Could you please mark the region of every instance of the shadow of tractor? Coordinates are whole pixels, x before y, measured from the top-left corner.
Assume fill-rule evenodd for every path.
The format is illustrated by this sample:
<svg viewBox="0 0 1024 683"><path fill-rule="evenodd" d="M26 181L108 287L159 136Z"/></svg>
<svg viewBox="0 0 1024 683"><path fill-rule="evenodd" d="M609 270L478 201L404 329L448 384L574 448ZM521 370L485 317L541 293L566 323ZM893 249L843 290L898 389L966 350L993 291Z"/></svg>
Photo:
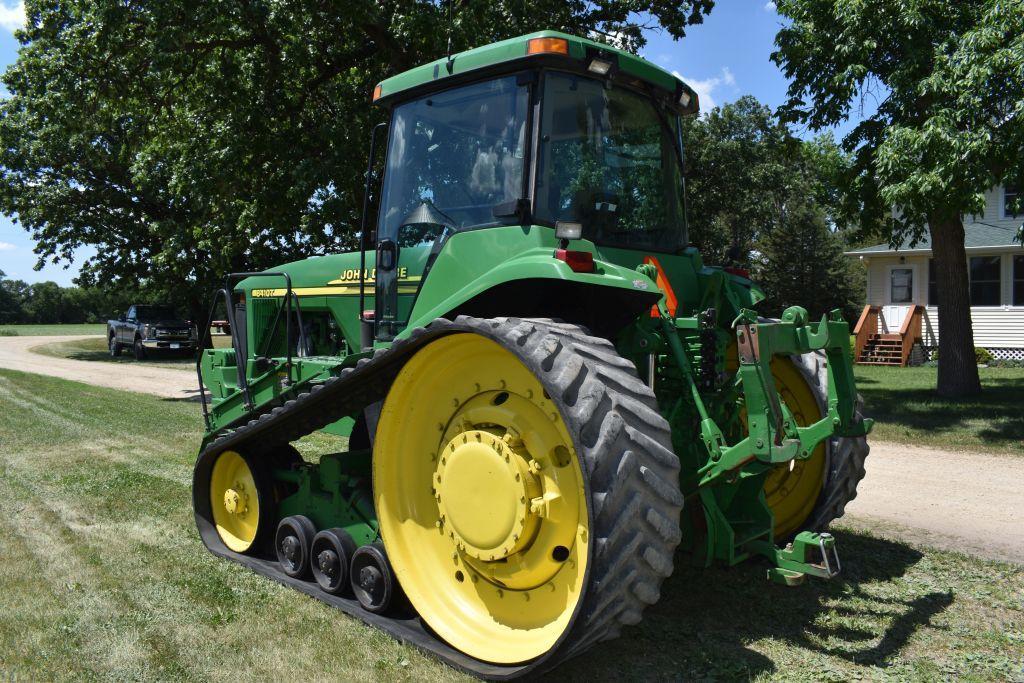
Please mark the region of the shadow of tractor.
<svg viewBox="0 0 1024 683"><path fill-rule="evenodd" d="M900 652L914 633L953 603L952 593L936 592L910 599L901 598L894 582L923 557L920 553L906 545L840 530L836 534L844 567L844 576L830 582L808 580L802 587L788 588L770 583L765 579L766 564L755 560L733 568L687 566L687 556L678 556L675 574L663 585L660 603L646 611L641 625L625 630L622 638L602 644L550 673L551 678L576 680L643 679L672 680L715 679L737 680L783 672L770 657L747 646L759 640L759 649L770 652L794 647L821 655L800 663L804 674L816 678L807 665L834 657L856 665L884 665Z"/></svg>

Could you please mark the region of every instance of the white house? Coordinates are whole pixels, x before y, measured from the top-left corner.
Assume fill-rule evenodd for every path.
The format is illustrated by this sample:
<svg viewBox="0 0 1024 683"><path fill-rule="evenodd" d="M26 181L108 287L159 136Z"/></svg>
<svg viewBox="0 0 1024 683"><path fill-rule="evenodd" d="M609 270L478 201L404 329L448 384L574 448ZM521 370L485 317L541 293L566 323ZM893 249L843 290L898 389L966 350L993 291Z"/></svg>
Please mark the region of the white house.
<svg viewBox="0 0 1024 683"><path fill-rule="evenodd" d="M1013 214L1010 208L1019 193L1013 188L997 187L986 194L986 206L983 215L964 218L965 244L969 268L971 312L975 346L986 348L997 358L1024 359L1024 250L1017 238L1024 216ZM863 332L857 346L873 341L897 347L897 336L903 331L903 345L908 341L906 326L920 328L920 343L927 349L938 346L938 319L935 277L928 235L912 248L906 242L896 249L884 244L848 251L846 255L862 260L867 270L866 305L861 324L873 324L866 316L877 317L877 328ZM865 361L871 355L858 348L858 361ZM909 352L909 345L902 358L905 365ZM911 321L908 312L920 317Z"/></svg>

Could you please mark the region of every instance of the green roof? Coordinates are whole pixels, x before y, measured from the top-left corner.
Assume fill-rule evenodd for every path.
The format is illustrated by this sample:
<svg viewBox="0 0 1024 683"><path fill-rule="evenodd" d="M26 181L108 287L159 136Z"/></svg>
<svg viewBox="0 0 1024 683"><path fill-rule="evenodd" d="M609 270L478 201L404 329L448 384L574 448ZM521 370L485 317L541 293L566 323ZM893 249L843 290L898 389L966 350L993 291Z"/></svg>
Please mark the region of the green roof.
<svg viewBox="0 0 1024 683"><path fill-rule="evenodd" d="M1020 246L1017 236L1021 227L1005 227L982 222L965 223L965 248L1005 247ZM898 247L894 248L887 243L851 250L844 253L851 255L864 255L888 253L899 251L931 251L930 234L926 234L912 246L908 237Z"/></svg>
<svg viewBox="0 0 1024 683"><path fill-rule="evenodd" d="M559 38L568 41L569 53L567 59L584 60L587 56L587 49L600 50L616 56L619 72L642 80L664 90L674 93L680 85L688 91L696 104L696 92L671 73L633 54L606 44L554 31L541 31L453 54L450 63L448 57L442 58L391 77L380 83L380 99L387 99L403 91L466 74L472 71L509 62L526 59L529 40L536 38Z"/></svg>

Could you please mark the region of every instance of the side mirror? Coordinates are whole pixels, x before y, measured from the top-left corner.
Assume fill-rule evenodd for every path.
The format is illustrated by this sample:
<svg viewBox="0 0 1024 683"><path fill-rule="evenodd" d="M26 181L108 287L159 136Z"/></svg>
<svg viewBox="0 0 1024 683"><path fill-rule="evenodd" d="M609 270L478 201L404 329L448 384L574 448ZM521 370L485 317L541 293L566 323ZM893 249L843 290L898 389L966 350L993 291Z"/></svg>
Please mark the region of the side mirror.
<svg viewBox="0 0 1024 683"><path fill-rule="evenodd" d="M126 316L124 313L120 313L117 319L118 319L119 322L125 322L126 320Z"/></svg>

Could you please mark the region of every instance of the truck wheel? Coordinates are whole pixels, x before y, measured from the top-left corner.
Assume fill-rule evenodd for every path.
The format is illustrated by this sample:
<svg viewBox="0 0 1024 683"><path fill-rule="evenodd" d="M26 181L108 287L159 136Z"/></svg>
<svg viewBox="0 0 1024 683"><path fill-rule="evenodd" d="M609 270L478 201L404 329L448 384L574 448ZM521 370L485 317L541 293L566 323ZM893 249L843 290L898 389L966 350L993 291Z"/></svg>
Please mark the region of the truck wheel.
<svg viewBox="0 0 1024 683"><path fill-rule="evenodd" d="M134 356L136 360L144 360L146 356L146 351L144 347L140 338L136 338L134 344L133 351L134 349Z"/></svg>
<svg viewBox="0 0 1024 683"><path fill-rule="evenodd" d="M122 349L121 345L116 341L116 336L112 335L109 339L109 343L108 346L111 357L119 357L121 353Z"/></svg>

